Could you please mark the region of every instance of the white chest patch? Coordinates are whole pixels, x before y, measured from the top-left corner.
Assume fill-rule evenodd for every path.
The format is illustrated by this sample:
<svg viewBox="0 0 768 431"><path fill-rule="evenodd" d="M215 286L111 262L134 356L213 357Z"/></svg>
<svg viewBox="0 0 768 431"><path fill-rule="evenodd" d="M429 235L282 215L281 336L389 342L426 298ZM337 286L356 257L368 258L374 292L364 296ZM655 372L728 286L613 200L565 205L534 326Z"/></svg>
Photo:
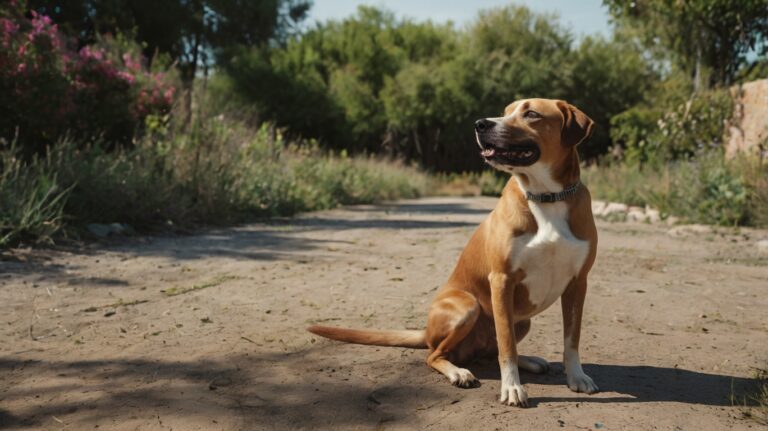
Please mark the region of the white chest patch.
<svg viewBox="0 0 768 431"><path fill-rule="evenodd" d="M589 251L589 242L575 238L569 227L567 218L568 212L566 204L562 202L541 204L529 202L531 210L539 227L535 234L522 235L513 240L510 262L512 271L523 270L526 275L522 282L528 289L529 301L536 306L535 313L539 313L548 307L560 297L569 283L582 267ZM525 318L530 316L519 316Z"/></svg>

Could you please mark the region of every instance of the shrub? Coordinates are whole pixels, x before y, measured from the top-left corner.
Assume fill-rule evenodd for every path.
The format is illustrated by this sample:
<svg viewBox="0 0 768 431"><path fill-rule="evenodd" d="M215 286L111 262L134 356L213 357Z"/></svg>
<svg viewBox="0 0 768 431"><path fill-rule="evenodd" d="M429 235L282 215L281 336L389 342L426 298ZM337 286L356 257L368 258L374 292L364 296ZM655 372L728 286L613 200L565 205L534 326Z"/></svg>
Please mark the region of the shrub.
<svg viewBox="0 0 768 431"><path fill-rule="evenodd" d="M399 198L417 197L427 190L428 177L414 168L390 161L361 157L337 156L320 151L315 143L288 143L268 125L255 131L219 116L197 125L187 133L146 137L130 148L118 148L108 151L97 143L85 145L70 139L61 141L43 156L24 162L7 149L0 153L2 168L0 179L0 247L26 242L46 240L67 225L78 227L90 222L127 223L141 231L208 224L224 225L252 219L335 207L342 204L370 203Z"/></svg>
<svg viewBox="0 0 768 431"><path fill-rule="evenodd" d="M649 205L660 210L662 214L678 216L690 222L735 226L739 225L768 226L768 220L765 215L768 211L768 167L761 161L747 158L727 161L720 149L699 152L689 160L681 160L664 164L609 164L584 170L582 177L592 192L593 198L627 203L640 206Z"/></svg>
<svg viewBox="0 0 768 431"><path fill-rule="evenodd" d="M66 134L84 143L99 137L112 144L130 143L136 131L142 127L147 116L167 114L173 101L174 88L165 74L145 70L141 64L138 46L127 44L123 38L104 38L95 45L76 50L47 16L31 11L31 19L5 11L5 16L0 18L0 137L8 138L16 136L20 148L26 156L39 154ZM125 49L117 50L118 44Z"/></svg>
<svg viewBox="0 0 768 431"><path fill-rule="evenodd" d="M17 148L6 145L0 140L0 192L0 248L23 241L47 242L64 224L64 206L71 190L61 186L56 173L40 159L35 158L28 163L19 158Z"/></svg>
<svg viewBox="0 0 768 431"><path fill-rule="evenodd" d="M718 89L695 94L689 98L683 97L675 98L667 95L649 104L640 104L611 118L611 137L614 142L624 148L626 160L630 163L661 163L672 160L689 158L704 150L722 146L726 131L725 122L731 118L733 110L733 101L727 89ZM663 91L680 84L669 83L657 91ZM672 92L681 95L681 88L671 88Z"/></svg>

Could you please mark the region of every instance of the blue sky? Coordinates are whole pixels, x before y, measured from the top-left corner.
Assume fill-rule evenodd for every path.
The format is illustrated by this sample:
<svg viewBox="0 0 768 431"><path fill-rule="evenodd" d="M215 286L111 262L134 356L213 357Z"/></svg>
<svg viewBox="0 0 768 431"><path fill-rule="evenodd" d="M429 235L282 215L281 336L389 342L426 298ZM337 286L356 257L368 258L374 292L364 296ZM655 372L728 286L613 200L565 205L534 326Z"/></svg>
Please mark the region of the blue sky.
<svg viewBox="0 0 768 431"><path fill-rule="evenodd" d="M607 10L602 5L602 0L524 0L508 1L498 0L477 0L473 1L461 0L315 0L309 16L309 22L343 18L354 13L358 5L363 4L383 7L392 11L398 15L420 20L430 19L439 22L452 21L460 26L476 17L478 10L506 5L511 3L522 4L533 10L541 12L555 12L559 14L562 23L576 35L600 33L606 36L610 34Z"/></svg>

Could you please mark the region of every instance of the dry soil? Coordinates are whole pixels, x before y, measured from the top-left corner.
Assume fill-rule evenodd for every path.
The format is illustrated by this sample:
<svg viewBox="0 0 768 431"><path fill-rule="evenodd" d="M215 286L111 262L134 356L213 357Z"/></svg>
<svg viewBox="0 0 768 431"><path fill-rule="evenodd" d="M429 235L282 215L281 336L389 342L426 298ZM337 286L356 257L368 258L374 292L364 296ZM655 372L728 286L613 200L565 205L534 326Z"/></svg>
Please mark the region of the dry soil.
<svg viewBox="0 0 768 431"><path fill-rule="evenodd" d="M701 228L673 238L667 226L599 222L600 252L590 279L582 338L582 360L602 392L591 396L573 393L565 386L561 363L562 334L558 304L533 319L532 331L521 346L521 353L539 355L554 363L548 375L521 375L533 403L527 410L498 404L499 372L494 360L468 366L483 381L480 388L460 390L426 367L424 350L347 345L318 338L304 331L310 323L379 328L422 328L430 298L449 274L469 235L495 203L491 198L445 198L405 201L379 206L359 206L187 236L131 238L51 250L14 250L0 262L0 429L206 430L297 429L557 429L650 430L759 429L730 399L751 389L756 367L765 367L768 353L768 260L753 244L768 235L765 231L718 232Z"/></svg>

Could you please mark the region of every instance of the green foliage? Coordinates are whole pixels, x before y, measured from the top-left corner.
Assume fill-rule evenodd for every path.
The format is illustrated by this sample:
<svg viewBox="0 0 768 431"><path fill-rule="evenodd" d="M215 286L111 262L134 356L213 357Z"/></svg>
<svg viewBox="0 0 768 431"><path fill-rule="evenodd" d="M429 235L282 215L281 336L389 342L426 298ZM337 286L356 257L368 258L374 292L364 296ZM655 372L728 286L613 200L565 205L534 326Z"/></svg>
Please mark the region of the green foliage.
<svg viewBox="0 0 768 431"><path fill-rule="evenodd" d="M637 28L644 43L649 46L661 44L665 48L676 65L693 77L710 75L706 87L733 83L737 72L748 63L750 51L764 56L768 50L766 39L768 32L768 0L708 0L686 1L654 0L603 0L618 24Z"/></svg>
<svg viewBox="0 0 768 431"><path fill-rule="evenodd" d="M107 151L100 145L87 146L70 141L60 142L46 155L29 162L19 161L9 149L0 153L0 215L0 246L46 240L67 225L78 226L92 222L112 223L121 222L143 231L173 226L182 228L202 224L228 224L265 216L290 215L297 212L330 208L343 204L372 203L385 200L420 196L426 189L427 177L415 169L386 161L363 157L334 156L318 149L316 144L293 145L285 141L267 125L255 132L240 124L216 117L194 127L193 132L145 139L132 148Z"/></svg>
<svg viewBox="0 0 768 431"><path fill-rule="evenodd" d="M66 134L84 142L99 137L114 145L128 145L137 131L141 130L148 115L164 115L168 113L173 102L175 89L173 76L158 70L152 72L142 65L137 44L120 36L99 38L96 44L77 50L66 44L64 36L47 16L32 13L30 20L19 14L0 15L0 124L0 138L14 139L25 156L39 154Z"/></svg>
<svg viewBox="0 0 768 431"><path fill-rule="evenodd" d="M212 64L212 54L219 55L223 61L232 46L259 46L273 39L283 40L296 31L297 24L304 18L311 3L304 0L51 0L25 0L29 8L48 15L71 35L77 37L79 46L93 44L102 34L135 33L136 40L144 45L145 58L153 58L158 54L167 55L177 64L184 80L190 83L199 64Z"/></svg>
<svg viewBox="0 0 768 431"><path fill-rule="evenodd" d="M615 124L612 119L639 102L643 101L658 78L651 68L649 64L629 41L619 38L609 41L599 37L586 37L574 53L569 93L566 99L586 112L597 124L592 136L580 150L586 158L591 159L606 153L610 145Z"/></svg>
<svg viewBox="0 0 768 431"><path fill-rule="evenodd" d="M27 162L21 159L15 146L9 146L0 140L0 248L11 246L23 241L48 242L65 222L64 205L71 190L64 187L60 184L55 171L42 160L37 158Z"/></svg>
<svg viewBox="0 0 768 431"><path fill-rule="evenodd" d="M320 24L282 46L241 51L226 68L233 90L257 106L264 120L274 121L291 135L317 139L322 146L347 150L351 153L389 153L413 160L430 169L440 171L480 170L483 165L477 154L472 125L477 118L498 115L509 102L522 97L568 98L599 122L595 137L582 149L589 158L603 153L608 146L609 118L640 101L654 74L635 46L627 42L588 38L575 50L571 35L556 23L553 16L535 13L523 7L510 6L483 12L469 28L458 30L451 26L397 19L390 13L370 7L360 7L356 16Z"/></svg>
<svg viewBox="0 0 768 431"><path fill-rule="evenodd" d="M758 161L746 159L726 161L720 150L710 150L698 153L695 158L664 164L650 164L644 165L616 164L586 169L582 176L595 198L641 206L648 205L658 209L665 215L674 215L690 222L735 226L739 225L768 226L768 220L764 215L768 209L768 183L765 179L768 172L768 167Z"/></svg>
<svg viewBox="0 0 768 431"><path fill-rule="evenodd" d="M694 94L687 100L681 98L676 100L667 93L668 102L660 98L653 103L638 105L616 116L611 119L612 128L611 137L616 144L624 147L626 160L631 163L660 163L665 161L688 158L705 149L722 147L726 131L726 122L731 118L733 110L733 100L728 90L712 90ZM667 90L671 87L667 85L661 88Z"/></svg>

